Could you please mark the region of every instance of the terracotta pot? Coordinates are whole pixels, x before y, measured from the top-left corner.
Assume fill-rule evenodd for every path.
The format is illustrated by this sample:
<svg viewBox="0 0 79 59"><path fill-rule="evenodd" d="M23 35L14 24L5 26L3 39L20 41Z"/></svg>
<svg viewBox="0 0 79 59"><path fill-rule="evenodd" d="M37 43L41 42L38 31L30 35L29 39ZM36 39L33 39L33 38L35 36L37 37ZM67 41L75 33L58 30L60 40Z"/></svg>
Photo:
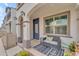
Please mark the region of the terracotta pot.
<svg viewBox="0 0 79 59"><path fill-rule="evenodd" d="M71 52L71 56L75 56L75 52Z"/></svg>

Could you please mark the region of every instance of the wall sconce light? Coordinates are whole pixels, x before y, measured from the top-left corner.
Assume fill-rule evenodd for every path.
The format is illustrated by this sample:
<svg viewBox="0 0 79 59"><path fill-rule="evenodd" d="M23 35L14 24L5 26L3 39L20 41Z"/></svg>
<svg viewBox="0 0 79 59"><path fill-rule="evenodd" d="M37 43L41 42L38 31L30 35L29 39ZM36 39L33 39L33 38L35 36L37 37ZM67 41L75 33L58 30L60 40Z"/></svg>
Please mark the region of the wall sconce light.
<svg viewBox="0 0 79 59"><path fill-rule="evenodd" d="M25 12L23 11L21 11L21 16L25 16Z"/></svg>

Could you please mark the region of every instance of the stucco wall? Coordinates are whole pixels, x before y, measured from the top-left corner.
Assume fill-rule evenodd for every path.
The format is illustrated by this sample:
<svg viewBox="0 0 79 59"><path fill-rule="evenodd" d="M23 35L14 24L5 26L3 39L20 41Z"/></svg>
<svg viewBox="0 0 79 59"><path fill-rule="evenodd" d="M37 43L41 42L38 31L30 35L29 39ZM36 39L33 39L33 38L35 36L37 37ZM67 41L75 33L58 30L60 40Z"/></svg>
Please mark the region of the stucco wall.
<svg viewBox="0 0 79 59"><path fill-rule="evenodd" d="M79 41L79 8L77 11L77 38Z"/></svg>
<svg viewBox="0 0 79 59"><path fill-rule="evenodd" d="M9 20L5 22L7 23L5 24L7 24L9 25L6 25L6 31L9 32L10 32L10 28L9 23L11 22L11 31L12 33L16 33L16 21L14 17L16 17L16 11L13 7L11 10L11 16Z"/></svg>
<svg viewBox="0 0 79 59"><path fill-rule="evenodd" d="M27 16L27 14L35 5L38 5L35 3L34 5L33 3L26 3L26 4L23 4L23 6L19 10L16 10L17 13L16 13L16 17L19 18L19 16L21 15L21 11L24 11L26 16ZM26 18L26 17L25 18ZM26 19L25 19L26 20Z"/></svg>
<svg viewBox="0 0 79 59"><path fill-rule="evenodd" d="M17 13L16 13L16 17L17 17L17 25L19 23L19 18L21 16L21 11L23 11L25 13L25 16L22 16L23 17L23 21L29 21L30 19L28 19L27 15L29 11L36 5L38 5L36 3L34 4L32 3L23 4L23 6L20 9L16 11ZM17 37L20 37L20 28L19 25L16 26ZM24 38L25 36L28 36L28 33L26 34L27 31L29 31L29 30L27 30L27 27L26 26L23 29L24 32L23 32L23 35L25 35ZM28 24L23 24L23 26ZM24 30L26 28L26 30ZM30 29L30 28L29 28ZM25 38L24 39L25 39Z"/></svg>
<svg viewBox="0 0 79 59"><path fill-rule="evenodd" d="M57 5L49 4L51 5L46 4L48 5L43 6L35 11L31 16L31 19L38 18L38 16L40 20L39 24L40 23L39 29L40 33L40 37L42 37L44 33L44 22L43 17L44 17L57 14L60 13L68 11L70 11L70 35L72 38L65 37L61 37L62 41L63 42L69 44L67 43L71 43L70 42L75 40L75 41L79 40L77 38L77 18L75 6L74 4L69 4L71 5L68 4L64 5L66 4L62 5L61 4ZM32 34L33 35L32 33L31 38L33 38ZM41 31L41 29L42 29L42 30ZM33 34L33 31L32 32Z"/></svg>

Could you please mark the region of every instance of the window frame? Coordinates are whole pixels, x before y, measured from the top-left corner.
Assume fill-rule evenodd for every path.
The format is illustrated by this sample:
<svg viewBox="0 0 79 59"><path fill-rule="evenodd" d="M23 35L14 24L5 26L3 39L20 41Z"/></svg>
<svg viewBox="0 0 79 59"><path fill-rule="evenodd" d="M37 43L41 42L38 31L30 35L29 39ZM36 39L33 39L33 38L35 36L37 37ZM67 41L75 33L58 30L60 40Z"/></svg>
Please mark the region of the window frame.
<svg viewBox="0 0 79 59"><path fill-rule="evenodd" d="M62 12L62 13L59 13L54 15L51 15L43 18L44 19L44 34L46 34L46 35L57 35L57 36L70 36L70 11L67 11L67 12ZM45 20L48 19L51 17L53 18L53 20L55 20L55 17L60 17L61 16L67 15L67 31L66 32L67 32L67 34L55 34L55 31L54 30L56 29L54 28L54 30L53 31L54 33L46 33L46 26L48 26L48 25L45 24ZM50 26L50 25L49 26Z"/></svg>

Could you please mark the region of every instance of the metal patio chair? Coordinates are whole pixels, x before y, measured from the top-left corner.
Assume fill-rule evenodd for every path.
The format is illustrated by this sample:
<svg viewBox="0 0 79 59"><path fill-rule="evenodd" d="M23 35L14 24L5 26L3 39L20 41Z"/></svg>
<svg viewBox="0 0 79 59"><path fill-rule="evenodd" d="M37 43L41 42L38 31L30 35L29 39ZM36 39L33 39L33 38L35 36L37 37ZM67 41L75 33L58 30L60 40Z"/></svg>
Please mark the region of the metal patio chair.
<svg viewBox="0 0 79 59"><path fill-rule="evenodd" d="M52 55L56 56L59 55L57 56L61 55L59 56L63 55L63 49L61 47L61 41L60 37L56 36L53 36L53 40L51 40L57 42L57 45L53 45L52 43L52 49L48 54L48 55Z"/></svg>
<svg viewBox="0 0 79 59"><path fill-rule="evenodd" d="M57 45L52 44L49 42L45 42L46 38L42 39L44 38L41 38L41 41L39 45L35 46L34 47L34 48L42 53L47 55L50 56L62 56L63 54L61 46L61 41L60 37L55 36L51 36L54 38L51 40L57 42Z"/></svg>

